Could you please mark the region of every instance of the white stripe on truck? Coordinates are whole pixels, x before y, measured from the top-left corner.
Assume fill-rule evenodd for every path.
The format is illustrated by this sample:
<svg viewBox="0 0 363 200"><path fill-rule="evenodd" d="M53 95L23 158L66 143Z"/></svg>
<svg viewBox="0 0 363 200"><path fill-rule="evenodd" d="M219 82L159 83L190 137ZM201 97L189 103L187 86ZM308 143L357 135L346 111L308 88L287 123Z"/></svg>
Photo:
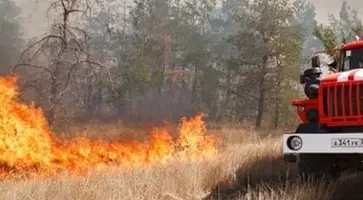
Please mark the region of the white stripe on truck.
<svg viewBox="0 0 363 200"><path fill-rule="evenodd" d="M349 76L351 72L352 71L346 71L348 72L344 72L339 75L337 79L337 82L343 82L348 81Z"/></svg>
<svg viewBox="0 0 363 200"><path fill-rule="evenodd" d="M363 70L361 69L355 73L354 76L354 80L358 80L356 81L360 80L363 80Z"/></svg>

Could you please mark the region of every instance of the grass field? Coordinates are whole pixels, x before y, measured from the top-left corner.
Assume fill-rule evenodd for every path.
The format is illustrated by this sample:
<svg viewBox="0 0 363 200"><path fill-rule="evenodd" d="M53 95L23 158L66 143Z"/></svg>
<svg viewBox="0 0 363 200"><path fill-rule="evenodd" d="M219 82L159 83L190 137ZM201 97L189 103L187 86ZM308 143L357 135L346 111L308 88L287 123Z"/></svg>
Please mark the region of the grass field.
<svg viewBox="0 0 363 200"><path fill-rule="evenodd" d="M102 174L91 174L85 177L78 177L63 175L58 178L39 180L13 181L2 182L0 186L0 199L42 200L49 199L54 200L73 199L78 200L83 199L87 200L126 199L134 200L143 199L176 199L196 199L307 199L361 199L363 182L361 175L345 175L338 181L333 182L323 181L317 184L297 182L294 166L285 166L281 159L281 141L278 133L267 134L254 132L251 128L219 128L209 130L222 139L221 151L219 155L211 160L197 161L188 163L178 162L169 163L160 167L145 169L135 172L118 171L114 169ZM97 125L90 126L74 127L63 133L63 136L71 136L73 131L77 133L87 132L91 137L107 130L112 135L117 135L125 132L132 133L131 129L127 129L119 125L108 124L102 127ZM135 133L128 136L135 137ZM135 131L140 133L140 129Z"/></svg>

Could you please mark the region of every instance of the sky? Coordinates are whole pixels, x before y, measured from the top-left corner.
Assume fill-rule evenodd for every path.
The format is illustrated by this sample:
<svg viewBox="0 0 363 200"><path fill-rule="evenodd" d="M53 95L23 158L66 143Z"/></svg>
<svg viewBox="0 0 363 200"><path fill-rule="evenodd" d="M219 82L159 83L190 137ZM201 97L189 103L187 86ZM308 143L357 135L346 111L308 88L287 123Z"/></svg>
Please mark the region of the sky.
<svg viewBox="0 0 363 200"><path fill-rule="evenodd" d="M46 15L47 7L52 0L13 0L21 8L23 12L24 24L25 28L24 35L26 37L31 37L36 36L43 33L48 27L48 23L46 19ZM344 0L310 0L315 4L316 10L316 20L324 23L328 22L328 14L331 13L338 15L340 10L341 5ZM351 7L355 8L358 12L363 19L363 0L346 0ZM125 0L131 2L133 0Z"/></svg>

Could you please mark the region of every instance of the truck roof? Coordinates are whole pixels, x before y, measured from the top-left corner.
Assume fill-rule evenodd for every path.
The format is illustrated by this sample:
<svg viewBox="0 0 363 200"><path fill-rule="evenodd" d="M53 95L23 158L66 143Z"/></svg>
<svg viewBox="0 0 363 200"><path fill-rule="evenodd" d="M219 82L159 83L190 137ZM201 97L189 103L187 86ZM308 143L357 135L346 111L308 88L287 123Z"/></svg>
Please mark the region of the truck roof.
<svg viewBox="0 0 363 200"><path fill-rule="evenodd" d="M353 41L345 44L341 47L341 51L342 49L343 51L356 49L363 48L363 40L358 40L360 41Z"/></svg>

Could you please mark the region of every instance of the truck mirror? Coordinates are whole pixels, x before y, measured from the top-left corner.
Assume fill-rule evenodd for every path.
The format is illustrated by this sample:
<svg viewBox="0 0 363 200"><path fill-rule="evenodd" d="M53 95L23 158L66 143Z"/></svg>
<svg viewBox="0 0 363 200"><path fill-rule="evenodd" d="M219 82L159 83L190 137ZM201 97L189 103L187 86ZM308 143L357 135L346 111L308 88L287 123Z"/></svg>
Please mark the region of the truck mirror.
<svg viewBox="0 0 363 200"><path fill-rule="evenodd" d="M320 60L318 55L316 55L312 57L311 60L311 64L312 68L319 68L320 66Z"/></svg>

